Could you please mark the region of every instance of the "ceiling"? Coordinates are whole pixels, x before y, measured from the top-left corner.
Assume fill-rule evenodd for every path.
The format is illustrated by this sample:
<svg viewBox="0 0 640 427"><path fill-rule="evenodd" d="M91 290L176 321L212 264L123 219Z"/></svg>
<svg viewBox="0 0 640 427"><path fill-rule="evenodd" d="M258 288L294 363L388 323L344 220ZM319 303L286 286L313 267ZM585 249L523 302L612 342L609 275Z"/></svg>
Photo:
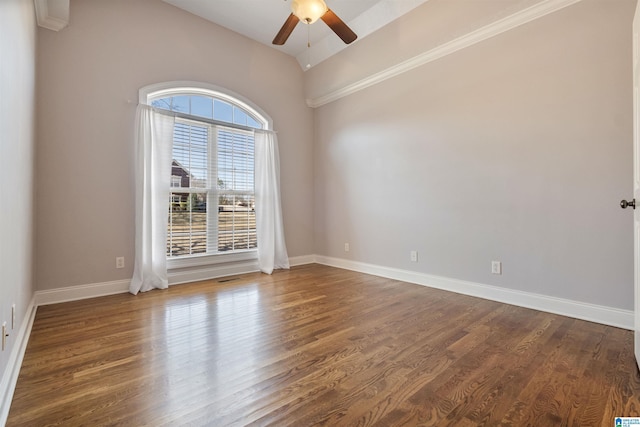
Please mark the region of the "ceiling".
<svg viewBox="0 0 640 427"><path fill-rule="evenodd" d="M284 46L274 46L271 42L291 12L291 0L162 0L168 3L278 50L296 58L304 70L316 64L348 47L320 20L309 26L299 23ZM326 0L327 5L358 34L359 40L428 0ZM307 50L307 31L308 29L311 48Z"/></svg>

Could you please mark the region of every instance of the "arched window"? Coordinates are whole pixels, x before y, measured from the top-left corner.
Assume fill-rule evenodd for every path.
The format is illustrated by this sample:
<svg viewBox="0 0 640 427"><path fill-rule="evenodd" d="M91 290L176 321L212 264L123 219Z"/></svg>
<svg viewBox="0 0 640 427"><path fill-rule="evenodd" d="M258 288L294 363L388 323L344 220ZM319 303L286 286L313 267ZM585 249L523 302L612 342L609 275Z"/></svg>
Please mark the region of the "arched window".
<svg viewBox="0 0 640 427"><path fill-rule="evenodd" d="M148 86L140 90L140 102L175 116L170 185L170 203L167 234L166 255L169 260L233 253L253 252L257 246L255 204L254 163L254 129L270 130L272 126L270 118L257 107L240 96L218 87L187 82L178 82Z"/></svg>

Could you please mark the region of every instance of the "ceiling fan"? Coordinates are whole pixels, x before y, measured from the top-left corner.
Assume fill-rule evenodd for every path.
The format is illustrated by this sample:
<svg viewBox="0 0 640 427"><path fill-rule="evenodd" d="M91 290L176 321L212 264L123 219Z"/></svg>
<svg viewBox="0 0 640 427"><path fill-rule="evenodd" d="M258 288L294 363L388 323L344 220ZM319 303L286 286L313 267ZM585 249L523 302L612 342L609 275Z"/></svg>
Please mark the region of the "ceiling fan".
<svg viewBox="0 0 640 427"><path fill-rule="evenodd" d="M328 8L324 0L292 0L291 8L292 12L274 39L272 43L276 45L283 45L286 41L300 20L307 24L311 24L320 19L325 22L347 45L356 40L357 36L332 10Z"/></svg>

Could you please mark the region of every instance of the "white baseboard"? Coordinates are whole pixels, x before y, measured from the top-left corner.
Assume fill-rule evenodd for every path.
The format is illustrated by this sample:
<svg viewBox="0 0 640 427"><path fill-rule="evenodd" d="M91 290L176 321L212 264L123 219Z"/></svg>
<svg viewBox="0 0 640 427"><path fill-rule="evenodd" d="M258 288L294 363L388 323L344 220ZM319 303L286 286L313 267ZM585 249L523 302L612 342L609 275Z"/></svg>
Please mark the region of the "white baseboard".
<svg viewBox="0 0 640 427"><path fill-rule="evenodd" d="M514 290L478 283L465 281L410 271L381 266L343 259L316 255L314 259L317 263L421 285L490 300L589 321L630 330L634 329L634 311L626 310L527 292Z"/></svg>
<svg viewBox="0 0 640 427"><path fill-rule="evenodd" d="M39 291L35 291L35 300L36 306L54 304L64 302L79 300L128 292L130 280L122 280L82 285Z"/></svg>
<svg viewBox="0 0 640 427"><path fill-rule="evenodd" d="M259 271L258 263L255 259L250 261L240 262L222 265L216 265L200 268L191 268L187 270L175 271L169 272L169 284L170 286L198 281L213 279L233 275L244 274Z"/></svg>
<svg viewBox="0 0 640 427"><path fill-rule="evenodd" d="M0 426L4 426L7 420L13 396L24 356L34 320L37 307L34 296L27 308L25 317L18 332L4 372L0 384Z"/></svg>
<svg viewBox="0 0 640 427"><path fill-rule="evenodd" d="M45 290L35 292L35 306L46 305L91 298L129 292L130 279L96 283ZM256 260L249 261L221 264L200 268L179 269L174 271L170 271L168 275L170 286L197 281L213 279L222 277L260 271ZM315 263L315 255L308 255L289 258L292 266Z"/></svg>
<svg viewBox="0 0 640 427"><path fill-rule="evenodd" d="M129 292L130 279L74 286L41 291L36 291L35 296L36 306L54 304ZM248 262L240 262L227 265L216 265L209 267L184 269L168 273L169 286L185 283L222 277L232 275L258 271L257 261L250 261Z"/></svg>
<svg viewBox="0 0 640 427"><path fill-rule="evenodd" d="M315 263L316 256L314 255L304 255L306 256L301 256L293 257L289 258L289 262L291 267L302 265Z"/></svg>
<svg viewBox="0 0 640 427"><path fill-rule="evenodd" d="M260 271L257 260L233 263L222 266L217 265L196 269L192 268L185 271L169 272L169 285L173 285L197 281L213 279L234 275L243 274ZM291 266L295 266L315 263L315 255L307 255L288 258Z"/></svg>

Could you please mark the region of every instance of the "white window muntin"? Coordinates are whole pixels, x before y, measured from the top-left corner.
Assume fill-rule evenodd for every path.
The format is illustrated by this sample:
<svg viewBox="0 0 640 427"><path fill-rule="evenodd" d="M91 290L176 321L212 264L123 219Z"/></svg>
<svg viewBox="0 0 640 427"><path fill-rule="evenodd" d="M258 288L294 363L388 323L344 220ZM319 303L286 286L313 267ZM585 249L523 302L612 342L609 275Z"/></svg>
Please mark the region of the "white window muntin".
<svg viewBox="0 0 640 427"><path fill-rule="evenodd" d="M263 125L263 129L273 130L273 122L269 115L259 107L243 96L227 89L214 85L206 83L190 81L175 81L173 82L166 82L149 85L144 87L139 90L139 103L149 105L154 100L170 96L189 95L194 95L207 96L219 99L244 109L254 117L254 119Z"/></svg>
<svg viewBox="0 0 640 427"><path fill-rule="evenodd" d="M246 196L255 197L255 186L253 190L247 190L227 189L223 190L218 188L218 149L217 142L219 138L219 132L226 130L233 133L253 137L253 132L229 126L215 125L206 122L193 119L187 119L176 117L176 123L182 123L186 125L193 125L207 128L208 140L207 144L208 148L207 183L206 187L193 187L193 180L190 180L190 186L180 188L180 193L197 194L206 193L207 213L206 217L207 221L206 229L207 231L207 255L217 255L219 230L218 229L218 217L219 211L218 206L219 196L223 194L233 196ZM192 257L200 257L205 254L194 254L177 257L181 259ZM247 249L247 251L254 251L257 249Z"/></svg>

